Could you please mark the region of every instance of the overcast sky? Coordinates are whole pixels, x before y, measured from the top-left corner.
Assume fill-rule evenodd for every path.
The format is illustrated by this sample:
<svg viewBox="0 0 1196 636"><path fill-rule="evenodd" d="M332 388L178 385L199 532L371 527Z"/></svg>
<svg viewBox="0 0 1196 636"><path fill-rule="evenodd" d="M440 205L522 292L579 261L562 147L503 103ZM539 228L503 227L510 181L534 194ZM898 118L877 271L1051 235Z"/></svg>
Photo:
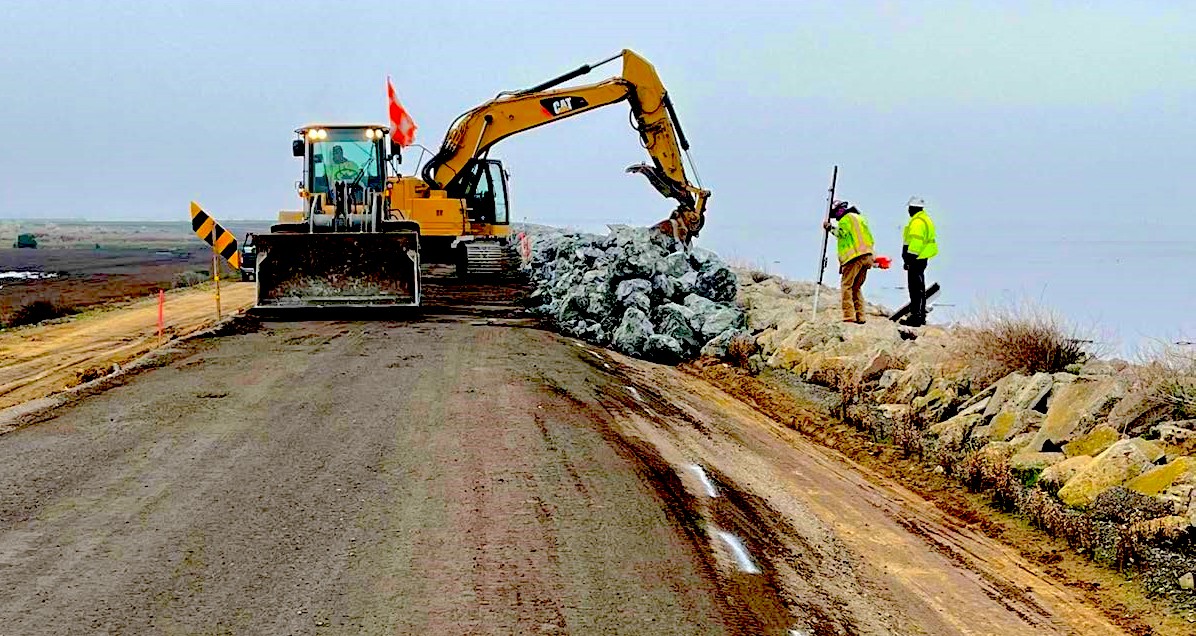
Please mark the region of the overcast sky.
<svg viewBox="0 0 1196 636"><path fill-rule="evenodd" d="M820 218L832 165L840 165L841 193L869 214L882 253L899 254L904 201L913 193L924 197L939 223L943 255L931 270L959 306L1018 296L1042 297L1084 321L1115 322L1119 337L1196 335L1191 263L1196 233L1196 10L1187 2L641 2L216 2L68 2L0 1L0 120L6 128L7 151L0 154L0 216L184 219L189 199L198 199L218 218L268 218L295 204L294 184L301 168L288 149L294 127L309 120L385 120L384 78L389 74L420 129L418 142L434 148L453 117L503 90L525 87L629 47L652 60L676 103L705 186L714 192L702 245L802 278L816 270ZM643 179L621 170L646 158L628 124L623 104L506 140L493 151L511 171L516 219L600 229L605 223L651 223L672 209ZM1156 309L1145 323L1132 318L1118 298L1131 289ZM873 292L886 300L901 296L899 274L874 275ZM595 81L619 69L607 65Z"/></svg>

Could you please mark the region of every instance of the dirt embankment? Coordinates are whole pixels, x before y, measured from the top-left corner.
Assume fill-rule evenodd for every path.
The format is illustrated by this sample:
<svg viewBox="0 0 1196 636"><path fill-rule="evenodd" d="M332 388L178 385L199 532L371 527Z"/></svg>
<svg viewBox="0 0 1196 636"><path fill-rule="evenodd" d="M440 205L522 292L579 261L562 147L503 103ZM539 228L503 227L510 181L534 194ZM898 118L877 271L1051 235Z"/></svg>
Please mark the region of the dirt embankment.
<svg viewBox="0 0 1196 636"><path fill-rule="evenodd" d="M1196 612L1178 609L1162 598L1149 596L1137 581L1095 563L1062 540L1051 538L1022 519L994 508L990 496L966 493L955 479L940 473L891 444L873 438L856 427L839 421L835 414L841 404L840 396L830 390L794 381L792 375L768 372L755 376L725 364L701 364L685 367L687 372L716 385L774 421L849 458L876 488L906 487L942 511L949 532L945 535L904 519L900 523L955 560L957 547L950 537L959 532L985 536L1011 548L1021 557L1010 563L1028 563L1030 569L1066 588L1068 594L1098 608L1108 621L1131 634L1191 634L1196 627Z"/></svg>
<svg viewBox="0 0 1196 636"><path fill-rule="evenodd" d="M163 343L157 336L158 301L155 297L74 317L58 322L0 331L0 410L44 397L110 372L114 365L124 365ZM163 311L165 339L187 335L217 321L214 290L205 286L166 293ZM254 285L247 283L222 284L221 297L222 309L226 316L253 305Z"/></svg>

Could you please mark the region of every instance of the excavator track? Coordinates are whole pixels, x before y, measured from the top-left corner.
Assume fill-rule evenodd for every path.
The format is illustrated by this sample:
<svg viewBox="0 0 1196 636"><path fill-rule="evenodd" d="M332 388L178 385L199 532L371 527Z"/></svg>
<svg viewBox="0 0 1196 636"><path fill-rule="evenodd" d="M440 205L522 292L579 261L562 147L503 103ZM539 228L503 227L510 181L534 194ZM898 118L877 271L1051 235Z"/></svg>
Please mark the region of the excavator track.
<svg viewBox="0 0 1196 636"><path fill-rule="evenodd" d="M463 243L461 258L459 265L459 275L463 277L507 277L518 274L521 264L521 258L514 245L505 241L491 240L474 240Z"/></svg>

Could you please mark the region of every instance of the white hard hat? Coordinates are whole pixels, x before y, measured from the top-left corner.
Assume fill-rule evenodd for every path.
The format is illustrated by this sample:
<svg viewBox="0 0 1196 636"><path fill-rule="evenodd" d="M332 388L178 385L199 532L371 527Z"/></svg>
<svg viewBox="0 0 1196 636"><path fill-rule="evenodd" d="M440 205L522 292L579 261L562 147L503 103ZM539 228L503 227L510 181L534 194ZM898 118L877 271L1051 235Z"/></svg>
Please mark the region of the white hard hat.
<svg viewBox="0 0 1196 636"><path fill-rule="evenodd" d="M924 200L921 198L916 196L912 196L907 203L907 207L925 207Z"/></svg>

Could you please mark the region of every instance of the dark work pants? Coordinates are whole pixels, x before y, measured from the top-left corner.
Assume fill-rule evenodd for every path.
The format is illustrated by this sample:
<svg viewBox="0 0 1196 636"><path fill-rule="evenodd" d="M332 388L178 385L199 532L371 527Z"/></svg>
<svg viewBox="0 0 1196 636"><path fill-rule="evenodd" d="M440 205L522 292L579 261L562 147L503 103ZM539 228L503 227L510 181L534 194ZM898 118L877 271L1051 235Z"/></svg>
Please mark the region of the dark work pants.
<svg viewBox="0 0 1196 636"><path fill-rule="evenodd" d="M911 259L906 261L907 269L908 287L910 298L910 322L920 325L925 323L927 313L926 304L926 292L925 273L928 261L927 259Z"/></svg>

